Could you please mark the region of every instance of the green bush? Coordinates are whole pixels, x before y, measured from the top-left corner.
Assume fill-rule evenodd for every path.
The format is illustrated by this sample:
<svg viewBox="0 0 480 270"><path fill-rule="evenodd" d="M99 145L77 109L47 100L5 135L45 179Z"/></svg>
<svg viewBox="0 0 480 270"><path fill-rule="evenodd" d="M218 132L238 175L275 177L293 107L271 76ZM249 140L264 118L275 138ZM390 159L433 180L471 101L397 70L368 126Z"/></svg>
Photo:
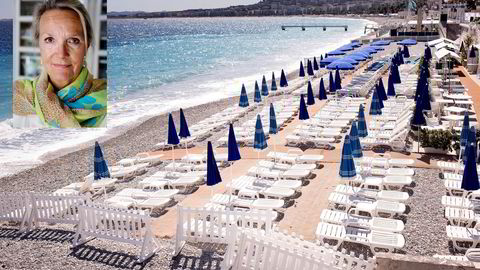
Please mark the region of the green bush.
<svg viewBox="0 0 480 270"><path fill-rule="evenodd" d="M422 128L420 136L420 142L422 147L429 147L437 149L447 150L449 151L453 150L454 145L452 144L454 136L453 135L451 131L447 130L423 130Z"/></svg>

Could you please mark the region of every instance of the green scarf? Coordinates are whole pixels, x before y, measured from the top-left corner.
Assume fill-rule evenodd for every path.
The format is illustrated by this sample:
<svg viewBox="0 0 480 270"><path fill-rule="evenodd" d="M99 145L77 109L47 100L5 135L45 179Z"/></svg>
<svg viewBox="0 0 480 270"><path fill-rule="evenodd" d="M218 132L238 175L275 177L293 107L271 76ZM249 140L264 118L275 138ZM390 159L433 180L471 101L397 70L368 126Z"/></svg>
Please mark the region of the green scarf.
<svg viewBox="0 0 480 270"><path fill-rule="evenodd" d="M53 85L49 82L47 73L43 71L40 76L33 81L25 80L16 83L14 99L14 113L21 116L36 114L45 125L51 127L71 128L84 127L98 127L106 120L107 106L107 93L105 80L94 80L92 75L88 71L86 67L83 67L80 73L72 83L55 92Z"/></svg>

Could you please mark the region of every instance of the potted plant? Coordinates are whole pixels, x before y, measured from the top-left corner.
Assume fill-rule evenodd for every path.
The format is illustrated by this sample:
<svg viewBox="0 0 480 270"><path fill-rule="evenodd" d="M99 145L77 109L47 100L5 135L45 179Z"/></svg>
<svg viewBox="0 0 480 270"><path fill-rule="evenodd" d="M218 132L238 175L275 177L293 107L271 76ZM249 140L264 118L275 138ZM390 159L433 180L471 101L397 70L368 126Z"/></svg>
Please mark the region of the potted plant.
<svg viewBox="0 0 480 270"><path fill-rule="evenodd" d="M421 145L425 150L426 152L443 153L447 153L453 150L453 146L452 142L453 136L451 131L447 130L421 130L420 141Z"/></svg>

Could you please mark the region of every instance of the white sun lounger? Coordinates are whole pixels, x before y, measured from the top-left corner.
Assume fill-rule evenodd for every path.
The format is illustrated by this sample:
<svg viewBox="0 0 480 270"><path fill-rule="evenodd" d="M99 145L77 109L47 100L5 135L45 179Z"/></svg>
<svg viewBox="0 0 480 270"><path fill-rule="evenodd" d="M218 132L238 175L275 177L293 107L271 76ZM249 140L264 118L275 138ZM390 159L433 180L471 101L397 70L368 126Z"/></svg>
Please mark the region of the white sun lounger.
<svg viewBox="0 0 480 270"><path fill-rule="evenodd" d="M258 195L262 195L266 198L277 199L285 199L291 197L295 194L295 190L289 188L279 187L266 187L251 186L240 189L238 192L238 196L241 197L249 197L255 199L261 197Z"/></svg>
<svg viewBox="0 0 480 270"><path fill-rule="evenodd" d="M460 173L462 172L464 168L464 164L463 163L455 162L437 161L437 165L441 170L442 173L450 172L455 173Z"/></svg>
<svg viewBox="0 0 480 270"><path fill-rule="evenodd" d="M141 189L129 188L125 188L119 192L114 196L118 196L129 197L136 199L160 198L173 198L173 196L179 193L179 189L163 189L152 192L145 191Z"/></svg>
<svg viewBox="0 0 480 270"><path fill-rule="evenodd" d="M378 167L385 168L396 167L403 168L414 165L414 160L412 159L396 159L385 157L363 157L356 161L363 165L371 167Z"/></svg>
<svg viewBox="0 0 480 270"><path fill-rule="evenodd" d="M452 224L458 226L471 227L474 221L476 224L480 222L480 214L476 213L472 210L470 209L451 207L445 207L445 218L447 218L451 225Z"/></svg>
<svg viewBox="0 0 480 270"><path fill-rule="evenodd" d="M124 209L128 209L132 208L137 209L152 209L150 210L159 209L163 209L171 203L172 199L170 198L157 198L139 199L135 199L130 197L118 196L114 196L104 201L105 204L112 207Z"/></svg>
<svg viewBox="0 0 480 270"><path fill-rule="evenodd" d="M106 190L113 188L118 179L114 178L103 178L98 180L93 180L89 179L82 182L78 182L72 183L60 189L55 191L54 194L68 194L72 195L84 193L89 191L96 192L103 189Z"/></svg>
<svg viewBox="0 0 480 270"><path fill-rule="evenodd" d="M218 204L226 205L230 205L245 208L252 209L275 210L279 210L283 207L285 203L283 200L275 199L244 199L237 196L230 196L226 194L214 194L210 201L210 202Z"/></svg>
<svg viewBox="0 0 480 270"><path fill-rule="evenodd" d="M296 154L291 154L283 152L278 152L270 151L267 155L267 157L278 162L290 164L295 164L297 161L298 155Z"/></svg>
<svg viewBox="0 0 480 270"><path fill-rule="evenodd" d="M188 172L194 170L195 165L185 163L177 162L172 162L165 166L164 169L165 171L178 172Z"/></svg>
<svg viewBox="0 0 480 270"><path fill-rule="evenodd" d="M392 219L377 217L369 217L349 214L345 212L326 209L323 209L321 213L320 220L324 222L341 225L345 225L350 226L375 230L393 232L399 232L403 231L405 224L400 220Z"/></svg>
<svg viewBox="0 0 480 270"><path fill-rule="evenodd" d="M385 249L389 252L393 251L396 249L400 249L404 247L405 241L404 237L400 234L373 230L361 229L353 227L346 227L342 225L338 225L322 222L320 222L317 227L316 232L316 237L322 242L326 239L338 240L337 249L343 241L358 243L365 245L371 249L371 250L374 255L377 248Z"/></svg>
<svg viewBox="0 0 480 270"><path fill-rule="evenodd" d="M448 173L444 173L443 176L443 177L445 180L462 181L463 175L463 174Z"/></svg>
<svg viewBox="0 0 480 270"><path fill-rule="evenodd" d="M383 169L377 168L373 168L370 170L370 174L372 175L391 176L413 176L414 174L414 170L411 168L393 168Z"/></svg>
<svg viewBox="0 0 480 270"><path fill-rule="evenodd" d="M232 188L233 191L237 191L243 188L250 187L250 186L257 187L279 187L292 189L296 191L300 189L302 182L294 180L273 180L275 181L269 180L259 179L253 176L248 176L244 175L239 177L232 180L232 182L227 184L227 187Z"/></svg>
<svg viewBox="0 0 480 270"><path fill-rule="evenodd" d="M461 197L457 196L451 196L443 195L441 199L442 205L446 206L447 207L453 207L467 209L475 209L480 207L480 201L473 199L473 200L468 197L466 198Z"/></svg>
<svg viewBox="0 0 480 270"><path fill-rule="evenodd" d="M402 187L409 186L411 185L413 181L412 177L408 176L398 175L388 175L382 178L382 184L386 187L392 186L397 187Z"/></svg>
<svg viewBox="0 0 480 270"><path fill-rule="evenodd" d="M283 170L281 171L292 170L308 170L312 171L316 168L316 164L296 164L292 165L281 163L277 163L270 161L265 160L261 160L257 162L257 166L264 167L270 169Z"/></svg>
<svg viewBox="0 0 480 270"><path fill-rule="evenodd" d="M480 242L480 232L475 228L467 228L459 226L453 226L447 225L446 227L447 237L451 240L455 250L461 251L465 250L469 248L476 248ZM465 244L469 244L471 246L465 246ZM460 243L464 243L463 245Z"/></svg>
<svg viewBox="0 0 480 270"><path fill-rule="evenodd" d="M307 154L303 154L297 157L297 163L302 164L319 164L322 160L323 162L324 157L323 155Z"/></svg>
<svg viewBox="0 0 480 270"><path fill-rule="evenodd" d="M145 153L140 153L135 156L136 160L136 163L144 163L146 162L150 164L150 166L156 165L162 163L162 160L163 154L154 153L144 152Z"/></svg>
<svg viewBox="0 0 480 270"><path fill-rule="evenodd" d="M202 154L191 154L191 153L182 157L181 160L184 163L195 164L195 165L204 163L206 160L204 155Z"/></svg>
<svg viewBox="0 0 480 270"><path fill-rule="evenodd" d="M337 185L334 192L350 195L364 196L368 198L391 201L404 202L408 200L409 196L407 192L394 191L386 190L379 190L367 189L359 187L354 187L347 185Z"/></svg>

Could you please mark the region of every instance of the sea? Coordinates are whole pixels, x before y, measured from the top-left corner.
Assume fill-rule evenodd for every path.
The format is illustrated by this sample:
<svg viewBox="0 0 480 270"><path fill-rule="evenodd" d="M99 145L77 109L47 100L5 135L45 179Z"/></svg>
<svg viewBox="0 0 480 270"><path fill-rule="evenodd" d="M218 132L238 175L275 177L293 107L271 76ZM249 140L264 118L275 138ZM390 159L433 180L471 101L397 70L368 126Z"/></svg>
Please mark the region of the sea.
<svg viewBox="0 0 480 270"><path fill-rule="evenodd" d="M20 130L11 128L11 63L11 30L9 37L4 34L0 35L0 87L0 135L0 177L45 162L46 154L75 146L103 136L114 135L135 123L152 116L209 102L239 95L243 83L249 92L253 92L255 81L261 82L263 74L270 80L273 71L278 80L282 68L287 72L298 70L300 61L308 57L319 56L363 35L365 25L373 22L361 19L310 17L299 17L241 17L195 18L123 19L108 19L108 109L107 128L91 129L28 129ZM348 25L348 32L343 28L308 28L304 31L299 28L289 28L282 30L281 25ZM9 26L0 21L0 29L11 27L11 20ZM4 48L1 42L10 44Z"/></svg>

